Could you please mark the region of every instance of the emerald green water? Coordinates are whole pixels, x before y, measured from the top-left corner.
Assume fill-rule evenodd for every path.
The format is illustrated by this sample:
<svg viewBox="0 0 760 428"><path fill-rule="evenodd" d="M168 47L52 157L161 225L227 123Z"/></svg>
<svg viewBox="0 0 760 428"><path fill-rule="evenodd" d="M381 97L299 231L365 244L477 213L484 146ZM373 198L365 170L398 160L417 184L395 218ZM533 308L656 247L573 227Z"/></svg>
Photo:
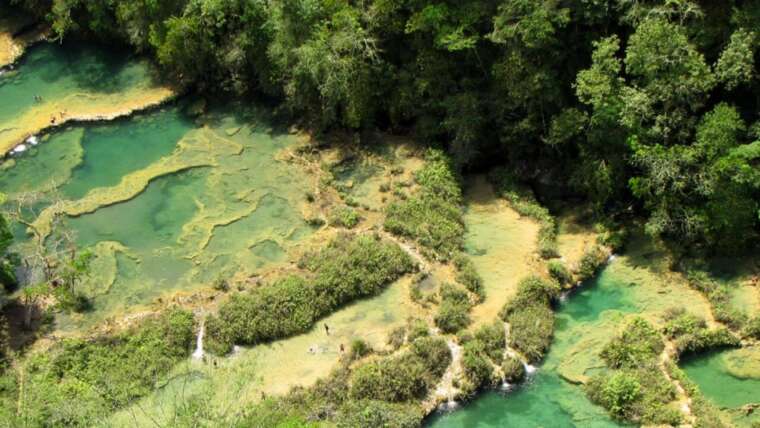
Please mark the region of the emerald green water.
<svg viewBox="0 0 760 428"><path fill-rule="evenodd" d="M597 278L569 297L556 311L555 334L553 344L543 363L531 379L511 392L485 392L459 410L448 413L439 413L430 418L427 426L437 428L472 427L486 428L510 426L521 427L614 427L621 426L609 418L603 409L589 402L582 388L563 379L558 372L559 365L571 356L570 354L584 338L584 334L600 327L600 318L611 318L620 313L634 313L637 307L630 297L630 290L612 269L607 268Z"/></svg>
<svg viewBox="0 0 760 428"><path fill-rule="evenodd" d="M194 127L190 121L180 113L180 108L173 107L153 114L143 115L121 121L118 126L110 125L100 125L87 128L81 143L85 149L83 161L73 171L71 179L61 188L61 192L69 199L80 198L93 188L116 185L124 175L146 167L160 158L169 154L175 147L178 140L187 132Z"/></svg>
<svg viewBox="0 0 760 428"><path fill-rule="evenodd" d="M24 113L38 103L34 95L42 97L42 102L53 101L67 95L78 93L115 93L137 84L149 78L146 66L130 58L128 53L114 48L104 49L93 45L81 43L66 43L62 45L50 43L43 43L30 48L20 61L17 70L0 76L0 124Z"/></svg>
<svg viewBox="0 0 760 428"><path fill-rule="evenodd" d="M219 277L237 275L240 280L287 260L286 253L313 230L304 222L299 208L309 179L297 165L280 160L280 154L298 139L271 126L265 110L231 103L191 118L180 104L128 118L82 126L66 126L41 139L40 144L0 164L0 190L14 200L29 192L39 193L34 212L28 212L30 221L54 200L72 201L92 207L86 214L64 218L62 226L74 232L78 246L94 251L93 270L81 288L92 299L92 311L85 314L58 314L58 327L64 330L90 327L111 316L136 310L172 293L207 286ZM88 45L45 45L30 50L14 75L0 77L0 121L31 106L34 94L53 98L81 87L101 91L115 91L148 78L144 66L119 54ZM23 253L27 239L20 228L15 228L23 238L17 248Z"/></svg>
<svg viewBox="0 0 760 428"><path fill-rule="evenodd" d="M690 379L697 384L704 395L720 407L737 408L749 403L760 403L760 373L754 373L754 377L740 377L730 372L727 366L727 358L731 358L738 350L722 350L708 353L685 359L680 365Z"/></svg>

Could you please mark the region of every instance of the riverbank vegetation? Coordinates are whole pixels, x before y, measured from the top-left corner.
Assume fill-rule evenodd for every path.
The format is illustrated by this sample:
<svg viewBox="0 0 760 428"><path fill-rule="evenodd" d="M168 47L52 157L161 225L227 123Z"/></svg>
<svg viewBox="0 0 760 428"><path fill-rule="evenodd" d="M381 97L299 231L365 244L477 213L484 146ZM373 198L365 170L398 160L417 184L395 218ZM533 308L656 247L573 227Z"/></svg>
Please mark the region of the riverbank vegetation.
<svg viewBox="0 0 760 428"><path fill-rule="evenodd" d="M640 2L547 2L475 0L460 2L252 2L178 1L168 2L48 1L12 0L16 4L50 24L57 38L79 36L128 45L155 58L172 82L200 89L264 95L281 102L282 108L315 130L379 128L409 132L425 143L443 142L457 167L474 169L502 164L518 179L546 195L576 195L588 200L607 216L634 212L646 220L646 231L684 253L739 252L757 244L760 179L755 165L760 157L757 115L760 86L757 79L758 19L754 2L711 2L691 0ZM550 244L541 251L551 255Z"/></svg>
<svg viewBox="0 0 760 428"><path fill-rule="evenodd" d="M91 425L103 420L108 414L151 392L175 364L189 356L194 340L195 323L192 313L179 309L171 309L159 315L142 320L136 325L117 334L105 334L90 338L66 339L54 345L46 352L35 353L21 364L3 367L0 405L4 406L0 413L11 426L42 426Z"/></svg>
<svg viewBox="0 0 760 428"><path fill-rule="evenodd" d="M354 300L375 295L392 282L413 269L413 264L409 256L395 244L383 241L378 236L364 235L340 235L324 248L304 256L300 263L306 271L306 275L293 275L284 277L269 285L265 285L246 293L232 295L219 309L218 315L210 317L207 321L208 346L211 351L220 354L231 352L233 344L253 345L294 335L309 330L319 318Z"/></svg>

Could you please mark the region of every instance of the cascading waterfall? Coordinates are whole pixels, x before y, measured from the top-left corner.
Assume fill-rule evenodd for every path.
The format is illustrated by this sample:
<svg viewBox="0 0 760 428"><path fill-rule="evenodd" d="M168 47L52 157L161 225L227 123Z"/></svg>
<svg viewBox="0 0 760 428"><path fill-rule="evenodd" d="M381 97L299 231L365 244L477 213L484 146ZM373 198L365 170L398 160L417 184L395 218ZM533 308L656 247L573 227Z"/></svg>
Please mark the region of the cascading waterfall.
<svg viewBox="0 0 760 428"><path fill-rule="evenodd" d="M205 332L205 317L201 322L196 342L196 348L192 355L193 359L199 360L203 358L204 354L203 345L203 340Z"/></svg>

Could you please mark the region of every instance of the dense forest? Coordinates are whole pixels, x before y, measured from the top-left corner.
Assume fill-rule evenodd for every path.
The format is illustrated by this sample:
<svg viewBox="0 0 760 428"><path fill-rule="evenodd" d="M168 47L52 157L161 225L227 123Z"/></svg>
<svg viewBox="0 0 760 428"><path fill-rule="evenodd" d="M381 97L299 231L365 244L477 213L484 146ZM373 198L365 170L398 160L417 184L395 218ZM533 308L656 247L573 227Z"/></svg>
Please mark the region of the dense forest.
<svg viewBox="0 0 760 428"><path fill-rule="evenodd" d="M124 44L155 58L171 81L181 87L272 99L286 113L317 133L349 128L360 138L375 129L413 135L418 141L445 147L461 170L482 170L497 165L508 166L515 179L528 183L546 200L558 195L588 200L602 217L635 216L645 219L647 232L681 250L729 254L757 246L760 229L760 81L757 77L760 18L760 1L628 0L269 0L10 0L50 23L57 38L82 37Z"/></svg>

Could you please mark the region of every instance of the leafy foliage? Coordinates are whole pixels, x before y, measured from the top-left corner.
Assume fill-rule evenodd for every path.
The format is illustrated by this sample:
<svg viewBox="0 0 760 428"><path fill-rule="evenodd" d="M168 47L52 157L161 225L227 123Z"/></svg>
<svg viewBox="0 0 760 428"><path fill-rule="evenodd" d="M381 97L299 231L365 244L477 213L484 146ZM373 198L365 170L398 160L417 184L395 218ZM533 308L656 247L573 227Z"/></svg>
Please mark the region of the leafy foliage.
<svg viewBox="0 0 760 428"><path fill-rule="evenodd" d="M384 226L386 230L394 234L411 238L432 251L436 258L447 260L460 250L463 245L464 224L462 218L462 198L458 180L450 160L442 151L428 150L425 165L416 175L416 180L420 187L418 193L405 201L395 202L388 206Z"/></svg>

